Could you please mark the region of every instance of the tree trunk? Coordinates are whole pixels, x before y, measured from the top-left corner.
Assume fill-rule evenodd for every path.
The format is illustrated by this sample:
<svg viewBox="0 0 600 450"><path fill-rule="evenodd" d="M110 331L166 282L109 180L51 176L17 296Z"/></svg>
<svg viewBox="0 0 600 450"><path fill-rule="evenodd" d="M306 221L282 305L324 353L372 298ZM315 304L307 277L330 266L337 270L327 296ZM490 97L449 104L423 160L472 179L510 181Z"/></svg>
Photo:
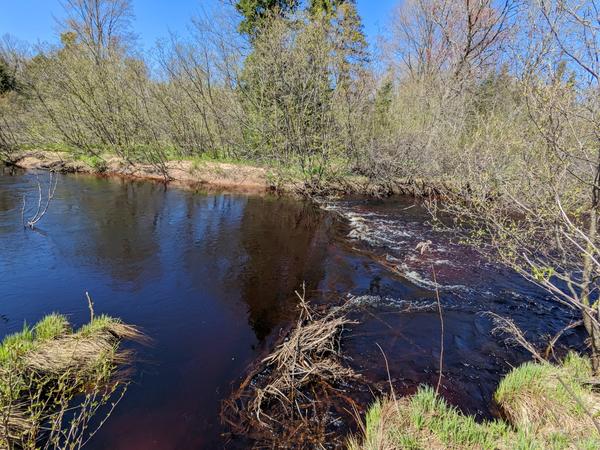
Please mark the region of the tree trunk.
<svg viewBox="0 0 600 450"><path fill-rule="evenodd" d="M594 254L594 243L596 239L597 231L598 209L600 202L600 193L599 189L600 175L600 163L596 168L596 172L592 189L592 202L589 216L588 237L590 242L583 256L583 262L582 285L581 299L584 325L590 339L591 355L592 368L594 375L600 375L600 329L598 325L598 320L600 316L598 313L598 301L596 306L592 306L590 300L590 295L594 265L592 258Z"/></svg>

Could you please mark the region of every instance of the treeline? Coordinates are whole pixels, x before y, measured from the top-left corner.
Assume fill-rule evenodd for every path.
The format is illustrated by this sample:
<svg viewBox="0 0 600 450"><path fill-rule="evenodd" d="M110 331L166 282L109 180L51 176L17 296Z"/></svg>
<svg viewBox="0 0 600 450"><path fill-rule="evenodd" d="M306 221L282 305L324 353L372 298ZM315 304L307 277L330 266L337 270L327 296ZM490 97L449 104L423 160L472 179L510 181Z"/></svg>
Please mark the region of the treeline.
<svg viewBox="0 0 600 450"><path fill-rule="evenodd" d="M600 271L597 225L600 200L600 40L599 3L595 0L404 0L391 16L388 31L376 48L368 46L353 0L242 0L230 2L222 11L192 20L190 37L168 37L149 53L141 53L131 32L132 11L129 0L65 0L66 14L60 44L28 52L6 39L0 53L0 152L8 161L18 149L43 147L67 150L99 162L106 153L116 153L129 162L148 161L164 172L169 159L202 157L245 159L293 172L315 190L333 180L363 177L385 187L398 182L428 184L445 195L444 208L452 210L459 224L467 224L472 242L490 251L580 313L590 339L594 369L600 371L600 307L597 282Z"/></svg>
<svg viewBox="0 0 600 450"><path fill-rule="evenodd" d="M160 167L170 158L187 158L205 154L217 158L240 158L298 167L303 177L320 179L333 169L345 171L345 157L364 146L373 101L369 98L374 81L368 69L369 55L354 2L316 1L302 7L294 2L241 1L228 12L197 18L192 21L192 36L184 40L171 36L146 55L137 51L130 32L131 6L127 0L71 0L66 3L66 18L60 45L36 50L35 55L27 57L9 45L3 45L2 65L19 79L19 87L10 86L3 92L4 150L32 146L61 147L93 157L101 157L105 152L116 153L128 160L148 160Z"/></svg>
<svg viewBox="0 0 600 450"><path fill-rule="evenodd" d="M5 150L27 147L55 147L99 158L109 151L132 161L144 159L161 167L167 160L207 154L212 157L237 158L296 167L306 180L319 184L324 178L358 173L385 182L403 178L463 183L469 176L481 177L483 167L520 163L512 155L537 141L544 146L535 118L546 113L546 95L577 95L568 85L568 77L581 71L565 61L564 51L552 53L548 40L553 32L534 15L560 13L556 2L550 7L513 0L494 0L457 2L448 0L408 0L395 11L388 34L377 51L368 47L354 0L240 0L227 10L193 19L189 38L168 37L147 53L140 52L131 31L133 18L130 0L67 0L59 45L25 51L5 39L0 58L2 95L2 145Z"/></svg>

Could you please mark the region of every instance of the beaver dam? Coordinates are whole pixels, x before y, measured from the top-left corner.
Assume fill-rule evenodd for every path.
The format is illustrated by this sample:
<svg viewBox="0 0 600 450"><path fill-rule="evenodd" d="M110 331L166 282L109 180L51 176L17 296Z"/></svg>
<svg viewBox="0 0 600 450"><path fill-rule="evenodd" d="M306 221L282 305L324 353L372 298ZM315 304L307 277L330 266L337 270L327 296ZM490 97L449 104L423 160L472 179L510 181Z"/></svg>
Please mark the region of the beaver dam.
<svg viewBox="0 0 600 450"><path fill-rule="evenodd" d="M135 325L154 341L150 346L125 345L138 353L127 394L87 447L101 449L244 448L271 444L275 435L281 447L306 438L305 421L313 417L325 418L309 437L340 447L348 433L358 430L357 418L376 396L389 394L391 384L399 397L416 392L422 384L438 385L441 342L437 290L444 318L444 353L440 392L447 402L482 421L496 416L493 395L503 374L531 356L491 330L495 327L486 311L509 317L530 337L555 334L574 318L512 272L486 261L464 245L451 232L432 229L426 211L410 199L345 199L320 205L277 197L194 192L167 188L160 184L78 175L59 176L53 204L35 230L23 230L20 214L23 194L36 187L33 173L6 170L0 174L0 336L9 335L55 311L65 316L76 330L89 320L88 306L81 293L93 292L96 310ZM310 327L309 317L328 325L311 334L315 347L305 347L307 340L294 334L299 322ZM583 342L579 328L572 328L562 338L561 343L575 348ZM319 373L304 363L306 354L318 355Z"/></svg>

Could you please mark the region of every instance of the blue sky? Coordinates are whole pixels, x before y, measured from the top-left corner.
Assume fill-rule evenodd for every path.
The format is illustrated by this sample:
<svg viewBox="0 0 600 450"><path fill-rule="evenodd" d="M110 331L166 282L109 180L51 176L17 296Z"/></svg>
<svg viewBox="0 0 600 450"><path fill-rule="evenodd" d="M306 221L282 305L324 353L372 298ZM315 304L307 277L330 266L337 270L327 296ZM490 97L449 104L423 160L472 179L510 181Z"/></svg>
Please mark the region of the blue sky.
<svg viewBox="0 0 600 450"><path fill-rule="evenodd" d="M185 35L190 16L204 8L210 8L219 4L218 0L133 0L135 17L134 30L144 47L151 47L159 38L167 36L169 29L181 35ZM54 17L61 18L62 9L58 0L5 0L0 17L0 36L7 33L17 38L31 43L56 41L57 29ZM386 26L391 10L400 0L357 0L357 5L365 27L368 38L372 44L382 28Z"/></svg>

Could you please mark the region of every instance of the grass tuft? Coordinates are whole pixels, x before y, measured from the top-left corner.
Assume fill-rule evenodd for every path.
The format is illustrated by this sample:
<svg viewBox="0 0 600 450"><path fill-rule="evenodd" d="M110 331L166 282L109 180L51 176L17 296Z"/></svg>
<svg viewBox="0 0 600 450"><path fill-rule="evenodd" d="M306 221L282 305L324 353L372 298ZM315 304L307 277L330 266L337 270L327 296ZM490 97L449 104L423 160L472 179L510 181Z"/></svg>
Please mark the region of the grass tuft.
<svg viewBox="0 0 600 450"><path fill-rule="evenodd" d="M597 415L600 410L600 396L582 382L591 377L590 361L573 353L568 355L561 367L545 364L527 363L513 370L499 385L495 398L509 420L499 420L478 422L449 405L429 387L422 387L411 397L394 400L390 398L376 401L367 412L361 440L354 438L349 441L350 450L385 449L543 449L585 449L600 448L600 438L587 411ZM567 385L567 389L558 381L559 377Z"/></svg>
<svg viewBox="0 0 600 450"><path fill-rule="evenodd" d="M65 316L57 314L49 314L32 327L25 325L22 331L5 337L0 346L0 448L28 448L49 433L60 441L61 414L65 413L64 409L76 404L76 399L87 398L78 410L91 415L95 414L97 405L108 403L122 378L120 374L123 366L131 362L132 352L119 348L122 340L134 339L143 341L143 335L135 328L109 316L100 316L74 332ZM48 421L53 421L52 430L48 430ZM85 432L85 422L81 423L81 432Z"/></svg>
<svg viewBox="0 0 600 450"><path fill-rule="evenodd" d="M588 436L593 425L591 418L586 417L588 413L597 414L600 410L600 396L582 382L591 377L591 368L589 360L571 352L560 367L546 363L527 363L514 370L503 379L495 394L495 399L513 425L529 434L554 436L558 440L562 436L583 439Z"/></svg>
<svg viewBox="0 0 600 450"><path fill-rule="evenodd" d="M14 360L30 351L34 346L34 333L32 328L25 324L22 331L6 336L0 345L0 364Z"/></svg>
<svg viewBox="0 0 600 450"><path fill-rule="evenodd" d="M52 340L63 336L67 334L72 330L69 323L65 316L53 313L45 317L35 325L34 330L35 339L38 341L43 341Z"/></svg>

